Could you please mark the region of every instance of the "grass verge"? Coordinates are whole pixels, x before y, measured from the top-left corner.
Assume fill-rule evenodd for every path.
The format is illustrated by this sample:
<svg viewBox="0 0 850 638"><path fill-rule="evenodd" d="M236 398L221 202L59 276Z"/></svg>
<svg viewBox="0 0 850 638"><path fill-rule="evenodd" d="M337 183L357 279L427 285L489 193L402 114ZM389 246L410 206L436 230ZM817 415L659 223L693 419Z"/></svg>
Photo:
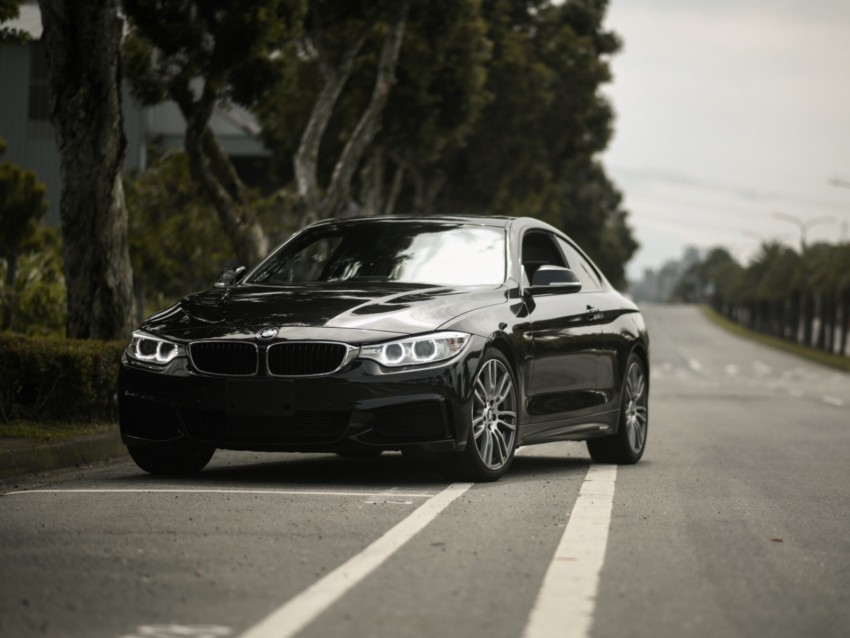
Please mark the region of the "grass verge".
<svg viewBox="0 0 850 638"><path fill-rule="evenodd" d="M44 423L21 420L8 423L0 423L0 437L15 438L27 438L45 441L57 441L81 436L92 435L118 429L118 423Z"/></svg>
<svg viewBox="0 0 850 638"><path fill-rule="evenodd" d="M842 356L821 351L775 337L762 334L743 327L733 322L707 306L701 306L702 312L711 321L729 331L745 338L776 348L817 363L848 372L850 372L850 357Z"/></svg>

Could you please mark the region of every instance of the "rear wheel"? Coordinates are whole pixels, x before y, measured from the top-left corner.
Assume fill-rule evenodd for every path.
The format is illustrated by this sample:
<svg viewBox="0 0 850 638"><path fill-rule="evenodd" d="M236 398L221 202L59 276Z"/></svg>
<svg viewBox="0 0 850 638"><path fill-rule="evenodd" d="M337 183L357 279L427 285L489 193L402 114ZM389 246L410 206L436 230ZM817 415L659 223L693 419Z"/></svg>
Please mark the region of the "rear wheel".
<svg viewBox="0 0 850 638"><path fill-rule="evenodd" d="M185 439L166 443L149 445L128 445L128 452L136 464L144 471L157 475L187 475L199 472L206 466L214 454L215 448Z"/></svg>
<svg viewBox="0 0 850 638"><path fill-rule="evenodd" d="M632 353L627 361L626 370L621 397L621 404L618 430L616 434L603 438L587 440L587 446L593 461L603 463L630 464L637 463L644 453L648 431L648 387L646 370L640 357Z"/></svg>
<svg viewBox="0 0 850 638"><path fill-rule="evenodd" d="M484 359L474 381L473 405L471 424L465 451L450 458L452 475L468 480L493 481L501 477L509 468L513 460L517 444L518 410L517 387L509 362L501 352L495 349L485 351Z"/></svg>

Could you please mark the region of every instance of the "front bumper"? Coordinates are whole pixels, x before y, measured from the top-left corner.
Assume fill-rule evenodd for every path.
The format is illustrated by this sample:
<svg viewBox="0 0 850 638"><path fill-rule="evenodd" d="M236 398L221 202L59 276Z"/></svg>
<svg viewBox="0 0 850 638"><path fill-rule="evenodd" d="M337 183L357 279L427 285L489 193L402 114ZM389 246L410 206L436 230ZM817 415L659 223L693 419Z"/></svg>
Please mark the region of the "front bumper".
<svg viewBox="0 0 850 638"><path fill-rule="evenodd" d="M224 378L197 374L186 358L178 358L161 372L124 357L119 375L119 418L123 443L130 445L150 445L185 438L226 449L266 451L340 451L353 448L404 449L444 452L464 449L467 440L472 408L472 385L485 341L476 337L457 359L436 367L389 373L375 362L358 359L339 372L324 377L276 378L261 374L248 378Z"/></svg>

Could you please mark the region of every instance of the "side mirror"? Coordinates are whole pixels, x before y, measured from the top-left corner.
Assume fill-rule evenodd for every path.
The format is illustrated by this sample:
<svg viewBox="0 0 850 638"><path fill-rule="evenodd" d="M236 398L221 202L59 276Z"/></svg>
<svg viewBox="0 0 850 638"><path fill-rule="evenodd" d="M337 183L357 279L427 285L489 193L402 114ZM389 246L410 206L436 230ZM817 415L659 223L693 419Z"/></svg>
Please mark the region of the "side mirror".
<svg viewBox="0 0 850 638"><path fill-rule="evenodd" d="M533 294L561 294L574 293L580 290L582 285L575 273L571 269L550 265L543 265L538 268L534 274L530 291Z"/></svg>
<svg viewBox="0 0 850 638"><path fill-rule="evenodd" d="M229 268L220 272L214 284L214 287L219 288L225 288L238 283L242 278L248 269L244 266L239 266L237 267Z"/></svg>

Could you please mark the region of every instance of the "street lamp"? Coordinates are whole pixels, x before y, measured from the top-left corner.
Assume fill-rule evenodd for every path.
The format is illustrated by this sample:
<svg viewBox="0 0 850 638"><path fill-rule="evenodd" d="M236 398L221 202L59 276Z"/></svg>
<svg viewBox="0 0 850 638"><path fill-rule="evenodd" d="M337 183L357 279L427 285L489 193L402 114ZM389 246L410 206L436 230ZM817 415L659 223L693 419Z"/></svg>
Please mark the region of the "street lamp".
<svg viewBox="0 0 850 638"><path fill-rule="evenodd" d="M795 216L780 212L773 213L773 217L795 224L800 229L801 245L801 253L806 253L806 238L808 229L813 226L826 223L833 223L837 220L833 217L819 217L807 220L803 220Z"/></svg>

